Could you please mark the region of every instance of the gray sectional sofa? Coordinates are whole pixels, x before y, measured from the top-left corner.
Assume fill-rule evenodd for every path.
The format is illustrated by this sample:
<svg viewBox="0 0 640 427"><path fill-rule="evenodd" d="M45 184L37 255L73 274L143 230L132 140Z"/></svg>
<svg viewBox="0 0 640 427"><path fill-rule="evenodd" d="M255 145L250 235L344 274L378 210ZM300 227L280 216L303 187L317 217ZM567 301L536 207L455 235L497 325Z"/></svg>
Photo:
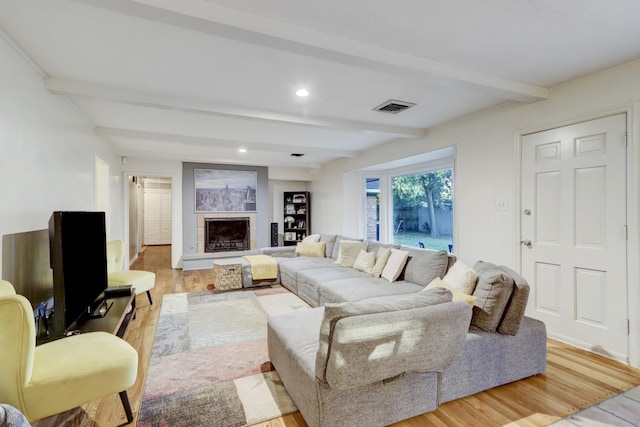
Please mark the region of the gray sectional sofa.
<svg viewBox="0 0 640 427"><path fill-rule="evenodd" d="M544 323L524 316L529 290L526 280L509 268L482 262L473 265L478 277L473 294L478 298L473 307L463 302L454 301L450 290L439 287L425 288L436 277L442 278L455 263L455 256L444 252L367 242L366 251L373 252L385 246L407 251L409 255L401 275L394 282L336 263L342 240L358 240L342 236L320 235L320 241L324 242L324 256L277 257L281 284L315 308L272 316L268 319L268 343L270 358L291 397L310 426L382 426L434 410L440 404L543 372L546 368L546 331ZM271 254L296 248L264 248L263 253Z"/></svg>

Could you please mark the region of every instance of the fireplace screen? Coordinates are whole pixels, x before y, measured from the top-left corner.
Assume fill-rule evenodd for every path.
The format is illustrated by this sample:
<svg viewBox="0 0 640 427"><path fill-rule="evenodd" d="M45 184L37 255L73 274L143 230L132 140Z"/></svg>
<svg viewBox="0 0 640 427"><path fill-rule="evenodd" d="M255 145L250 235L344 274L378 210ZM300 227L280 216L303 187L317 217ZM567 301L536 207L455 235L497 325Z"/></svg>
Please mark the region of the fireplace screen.
<svg viewBox="0 0 640 427"><path fill-rule="evenodd" d="M250 221L248 217L246 218L205 218L205 252L238 251L250 249Z"/></svg>

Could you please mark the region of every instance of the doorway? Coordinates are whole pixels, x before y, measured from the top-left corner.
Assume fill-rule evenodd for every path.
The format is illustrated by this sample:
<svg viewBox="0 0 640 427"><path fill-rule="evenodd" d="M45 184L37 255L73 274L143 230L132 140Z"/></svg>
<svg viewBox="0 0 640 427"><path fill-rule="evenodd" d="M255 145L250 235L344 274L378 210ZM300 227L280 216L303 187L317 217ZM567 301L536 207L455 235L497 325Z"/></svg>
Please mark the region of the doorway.
<svg viewBox="0 0 640 427"><path fill-rule="evenodd" d="M144 245L170 245L172 242L172 197L171 178L163 177L144 177L143 182L143 196L144 204L143 208L144 236Z"/></svg>
<svg viewBox="0 0 640 427"><path fill-rule="evenodd" d="M129 251L130 263L134 261L147 245L172 245L172 177L161 177L134 175L128 178L128 199Z"/></svg>

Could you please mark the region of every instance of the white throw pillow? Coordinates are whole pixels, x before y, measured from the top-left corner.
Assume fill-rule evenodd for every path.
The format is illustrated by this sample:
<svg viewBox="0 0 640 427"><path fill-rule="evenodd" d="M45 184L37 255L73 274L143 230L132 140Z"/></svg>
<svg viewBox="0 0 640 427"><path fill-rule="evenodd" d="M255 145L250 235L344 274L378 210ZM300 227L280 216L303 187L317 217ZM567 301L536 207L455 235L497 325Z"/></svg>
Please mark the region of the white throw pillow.
<svg viewBox="0 0 640 427"><path fill-rule="evenodd" d="M354 269L365 272L370 274L375 264L376 254L373 252L369 253L361 249L360 252L353 266Z"/></svg>
<svg viewBox="0 0 640 427"><path fill-rule="evenodd" d="M458 260L448 271L445 275L442 280L451 286L452 289L469 295L473 294L477 282L478 276L474 270L466 265L461 261Z"/></svg>
<svg viewBox="0 0 640 427"><path fill-rule="evenodd" d="M396 281L402 272L407 261L409 252L396 249L391 249L391 253L382 272L381 277L386 278L390 283Z"/></svg>
<svg viewBox="0 0 640 427"><path fill-rule="evenodd" d="M386 264L391 253L391 247L380 247L377 252L376 257L375 264L371 272L372 276L376 278L381 277L382 272Z"/></svg>
<svg viewBox="0 0 640 427"><path fill-rule="evenodd" d="M427 292L425 291L434 287L440 287L448 289L452 292L453 301L458 301L467 303L471 307L473 308L477 299L477 297L458 291L449 284L438 277L436 277L431 283L426 286L424 290L419 292Z"/></svg>
<svg viewBox="0 0 640 427"><path fill-rule="evenodd" d="M304 243L315 243L319 242L320 238L320 234L311 234L303 239L301 242Z"/></svg>

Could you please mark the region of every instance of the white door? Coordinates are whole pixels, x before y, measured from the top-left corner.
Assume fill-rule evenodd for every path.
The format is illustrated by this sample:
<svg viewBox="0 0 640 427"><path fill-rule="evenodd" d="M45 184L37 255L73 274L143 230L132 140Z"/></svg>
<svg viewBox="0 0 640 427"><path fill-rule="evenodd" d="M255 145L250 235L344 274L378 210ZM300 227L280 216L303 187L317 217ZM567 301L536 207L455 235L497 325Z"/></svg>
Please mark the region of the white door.
<svg viewBox="0 0 640 427"><path fill-rule="evenodd" d="M545 321L549 337L557 339L621 361L627 361L628 350L626 237L626 114L622 114L528 135L522 138L522 237L521 255L523 276L531 283L531 293L526 315Z"/></svg>
<svg viewBox="0 0 640 427"><path fill-rule="evenodd" d="M171 221L172 215L171 189L149 189L145 188L144 195L144 240L146 245L160 245L171 244L172 230L172 225Z"/></svg>

